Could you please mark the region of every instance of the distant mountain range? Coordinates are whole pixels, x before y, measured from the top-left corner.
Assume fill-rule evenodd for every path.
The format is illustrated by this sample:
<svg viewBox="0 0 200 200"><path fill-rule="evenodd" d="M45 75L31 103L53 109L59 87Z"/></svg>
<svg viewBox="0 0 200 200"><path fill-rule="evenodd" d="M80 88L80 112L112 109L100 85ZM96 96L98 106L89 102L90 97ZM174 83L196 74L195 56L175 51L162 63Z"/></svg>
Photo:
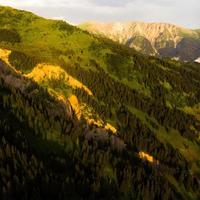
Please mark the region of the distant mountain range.
<svg viewBox="0 0 200 200"><path fill-rule="evenodd" d="M120 22L112 23L88 22L80 25L79 27L92 33L99 34L107 37L113 40L134 48L139 51L145 54L152 55L156 55L162 57L169 57L173 58L177 60L188 61L200 61L200 29L194 30L189 29L166 23L152 23L136 22L118 23Z"/></svg>

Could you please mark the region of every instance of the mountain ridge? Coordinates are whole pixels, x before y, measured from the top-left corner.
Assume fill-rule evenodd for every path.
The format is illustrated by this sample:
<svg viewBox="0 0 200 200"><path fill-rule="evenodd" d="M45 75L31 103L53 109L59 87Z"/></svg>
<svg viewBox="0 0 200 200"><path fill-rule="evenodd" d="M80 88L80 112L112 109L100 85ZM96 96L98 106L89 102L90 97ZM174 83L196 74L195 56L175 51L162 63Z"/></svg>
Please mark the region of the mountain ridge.
<svg viewBox="0 0 200 200"><path fill-rule="evenodd" d="M199 49L199 43L193 56L185 56L184 53L185 49L183 52L178 52L180 48L179 46L184 49L184 44L182 44L184 40L188 39L200 42L200 37L198 29L188 29L183 27L168 23L160 23L154 22L150 23L142 22L136 22L116 22L112 23L94 22L87 22L83 24L79 25L79 27L92 33L99 34L109 38L133 48L143 53L153 55L168 56L174 58L180 57L181 60L186 60L190 61L194 60L198 58L200 54ZM189 44L185 45L189 47Z"/></svg>

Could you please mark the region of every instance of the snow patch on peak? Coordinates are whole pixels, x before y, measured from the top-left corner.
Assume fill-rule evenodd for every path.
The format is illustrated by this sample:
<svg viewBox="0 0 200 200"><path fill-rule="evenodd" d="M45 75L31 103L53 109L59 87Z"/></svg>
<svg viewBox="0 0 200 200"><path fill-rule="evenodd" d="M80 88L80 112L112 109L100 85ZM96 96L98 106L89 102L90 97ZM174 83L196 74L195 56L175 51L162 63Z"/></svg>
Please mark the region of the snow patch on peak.
<svg viewBox="0 0 200 200"><path fill-rule="evenodd" d="M121 23L115 23L113 26L113 32L120 32L124 31L124 25Z"/></svg>
<svg viewBox="0 0 200 200"><path fill-rule="evenodd" d="M196 59L195 62L200 63L200 57Z"/></svg>

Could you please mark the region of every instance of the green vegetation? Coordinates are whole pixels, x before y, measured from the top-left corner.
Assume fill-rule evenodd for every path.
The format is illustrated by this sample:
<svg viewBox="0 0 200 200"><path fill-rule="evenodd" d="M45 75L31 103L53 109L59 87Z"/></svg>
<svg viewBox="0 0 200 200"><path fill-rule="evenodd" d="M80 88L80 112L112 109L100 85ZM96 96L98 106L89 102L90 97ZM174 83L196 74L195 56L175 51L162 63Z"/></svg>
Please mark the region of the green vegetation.
<svg viewBox="0 0 200 200"><path fill-rule="evenodd" d="M17 31L13 30L5 29L0 29L0 42L8 42L12 44L20 42L20 37Z"/></svg>
<svg viewBox="0 0 200 200"><path fill-rule="evenodd" d="M62 21L47 20L24 11L20 11L5 7L0 7L0 25L3 30L15 30L15 36L21 39L11 43L12 37L4 35L0 41L0 48L12 50L8 57L8 65L5 55L1 55L0 66L0 139L0 181L0 195L5 199L32 199L90 199L194 199L199 199L200 167L200 126L199 115L200 91L200 66L196 63L185 63L141 55L133 50L104 38L87 33ZM115 126L117 131L114 136L112 132L94 124L89 124L85 118L84 113L91 115L93 119L101 119L105 124L109 123ZM77 96L79 105L84 105L80 119L76 115L68 99L72 95ZM154 158L153 163L139 157L139 152L145 152Z"/></svg>
<svg viewBox="0 0 200 200"><path fill-rule="evenodd" d="M38 62L39 64L39 61L36 61L38 60L32 57L30 57L24 53L16 51L12 51L10 55L9 56L9 60L11 65L15 66L16 69L22 71L24 73L32 72L30 71L35 67Z"/></svg>

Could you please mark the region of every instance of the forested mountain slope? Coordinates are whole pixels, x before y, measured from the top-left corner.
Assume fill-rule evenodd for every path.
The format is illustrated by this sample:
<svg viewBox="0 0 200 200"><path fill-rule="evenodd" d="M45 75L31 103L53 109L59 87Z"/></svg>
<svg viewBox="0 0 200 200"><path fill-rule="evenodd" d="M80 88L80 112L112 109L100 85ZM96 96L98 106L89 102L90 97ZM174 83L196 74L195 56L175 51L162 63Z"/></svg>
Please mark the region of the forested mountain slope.
<svg viewBox="0 0 200 200"><path fill-rule="evenodd" d="M166 59L160 59L142 55L133 50L104 38L98 37L85 32L62 21L47 20L31 13L0 6L0 98L1 168L0 172L2 188L0 193L6 198L17 196L20 200L22 193L24 199L51 199L82 199L129 199L199 199L200 172L200 65L196 63L183 63Z"/></svg>
<svg viewBox="0 0 200 200"><path fill-rule="evenodd" d="M200 57L200 36L198 30L194 30L188 29L171 24L165 23L153 23L135 22L119 23L121 22L111 23L88 22L80 25L79 27L92 33L100 34L113 40L134 48L143 53L149 55L156 55L162 57L168 57L184 61L194 61Z"/></svg>

